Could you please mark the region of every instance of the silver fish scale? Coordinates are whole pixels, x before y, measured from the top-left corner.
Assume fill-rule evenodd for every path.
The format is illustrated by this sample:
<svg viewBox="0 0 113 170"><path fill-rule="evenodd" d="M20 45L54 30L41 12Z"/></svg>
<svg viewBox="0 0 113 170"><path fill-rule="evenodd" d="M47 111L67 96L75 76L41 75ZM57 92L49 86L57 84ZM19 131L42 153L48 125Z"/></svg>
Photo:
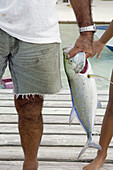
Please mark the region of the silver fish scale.
<svg viewBox="0 0 113 170"><path fill-rule="evenodd" d="M71 76L69 72L68 73L70 83L73 95L73 99L74 105L79 115L77 116L82 120L80 120L82 124L82 121L85 127L85 131L86 129L90 132L92 129L92 113L91 115L92 109L92 105L91 100L92 102L92 97L93 97L91 93L90 94L86 92L90 91L90 79L89 79L83 75L76 74L72 74L72 70L71 72Z"/></svg>

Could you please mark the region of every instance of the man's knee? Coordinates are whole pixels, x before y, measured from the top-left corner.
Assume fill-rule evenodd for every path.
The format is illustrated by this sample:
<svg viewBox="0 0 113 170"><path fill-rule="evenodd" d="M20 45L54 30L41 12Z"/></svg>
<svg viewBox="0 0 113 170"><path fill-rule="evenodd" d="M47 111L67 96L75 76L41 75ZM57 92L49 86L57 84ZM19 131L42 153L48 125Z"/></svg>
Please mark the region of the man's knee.
<svg viewBox="0 0 113 170"><path fill-rule="evenodd" d="M23 117L30 120L35 120L39 119L39 118L41 114L43 102L43 99L39 97L41 96L35 95L34 97L31 95L30 94L29 99L25 98L23 100L22 96L20 96L16 99L15 97L15 104L19 117Z"/></svg>

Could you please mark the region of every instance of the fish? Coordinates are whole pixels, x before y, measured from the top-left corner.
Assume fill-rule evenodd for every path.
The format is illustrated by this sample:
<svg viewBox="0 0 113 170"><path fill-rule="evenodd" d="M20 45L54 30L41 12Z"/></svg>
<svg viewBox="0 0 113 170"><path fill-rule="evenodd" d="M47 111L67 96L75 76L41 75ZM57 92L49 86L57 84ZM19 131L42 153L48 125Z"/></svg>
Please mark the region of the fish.
<svg viewBox="0 0 113 170"><path fill-rule="evenodd" d="M102 150L102 147L94 142L93 143L92 137L92 133L94 125L94 121L96 113L97 105L98 102L97 97L97 92L95 79L93 79L88 75L93 75L93 71L90 63L88 59L86 59L85 54L84 52L80 52L72 58L67 58L67 55L71 48L65 48L64 50L63 48L64 66L65 72L67 76L68 82L70 89L72 101L72 105L73 107L70 114L69 120L69 124L71 124L72 120L76 115L80 122L87 135L87 141L85 145L79 154L77 158L78 160L85 151L86 149L90 147L95 148L99 150Z"/></svg>

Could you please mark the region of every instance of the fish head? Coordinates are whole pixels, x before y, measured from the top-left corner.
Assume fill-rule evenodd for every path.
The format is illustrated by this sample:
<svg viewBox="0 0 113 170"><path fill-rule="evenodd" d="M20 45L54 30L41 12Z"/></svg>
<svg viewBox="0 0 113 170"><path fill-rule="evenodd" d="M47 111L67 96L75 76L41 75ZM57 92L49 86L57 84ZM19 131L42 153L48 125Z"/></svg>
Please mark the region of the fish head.
<svg viewBox="0 0 113 170"><path fill-rule="evenodd" d="M75 69L74 69L76 66L74 62L73 63L72 59L69 59L65 56L67 56L67 53L63 52L64 60L64 66L66 74L67 73L71 73L69 72L75 73Z"/></svg>
<svg viewBox="0 0 113 170"><path fill-rule="evenodd" d="M86 58L85 57L85 53L84 52L80 52L73 57L71 58L67 58L67 54L69 54L65 51L63 52L64 58L64 64L66 72L67 72L67 69L69 69L75 72L76 73L80 73L83 69L85 65Z"/></svg>

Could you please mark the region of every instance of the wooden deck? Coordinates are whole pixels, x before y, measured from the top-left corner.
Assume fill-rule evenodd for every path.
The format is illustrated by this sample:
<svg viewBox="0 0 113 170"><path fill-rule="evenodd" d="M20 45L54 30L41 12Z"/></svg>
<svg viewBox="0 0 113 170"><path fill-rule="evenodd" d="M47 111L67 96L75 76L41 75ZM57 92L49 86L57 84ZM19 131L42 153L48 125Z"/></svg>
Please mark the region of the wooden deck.
<svg viewBox="0 0 113 170"><path fill-rule="evenodd" d="M81 170L83 166L90 162L96 155L96 149L88 149L82 156L78 161L77 157L86 142L86 135L84 131L80 125L76 117L70 127L68 123L70 111L72 106L70 94L68 90L62 91L56 95L46 95L43 109L43 113L44 129L43 136L39 151L39 170ZM18 130L18 119L16 111L14 106L12 90L0 90L0 170L21 170L23 161L23 154L21 146L20 147L20 142ZM95 125L93 133L93 137L94 141L98 143L100 132L103 117L107 103L108 99L108 92L104 91L98 91L98 97L102 104L102 109L98 108L96 117L95 121ZM105 165L100 170L113 170L113 141L112 139L108 152L108 156Z"/></svg>

